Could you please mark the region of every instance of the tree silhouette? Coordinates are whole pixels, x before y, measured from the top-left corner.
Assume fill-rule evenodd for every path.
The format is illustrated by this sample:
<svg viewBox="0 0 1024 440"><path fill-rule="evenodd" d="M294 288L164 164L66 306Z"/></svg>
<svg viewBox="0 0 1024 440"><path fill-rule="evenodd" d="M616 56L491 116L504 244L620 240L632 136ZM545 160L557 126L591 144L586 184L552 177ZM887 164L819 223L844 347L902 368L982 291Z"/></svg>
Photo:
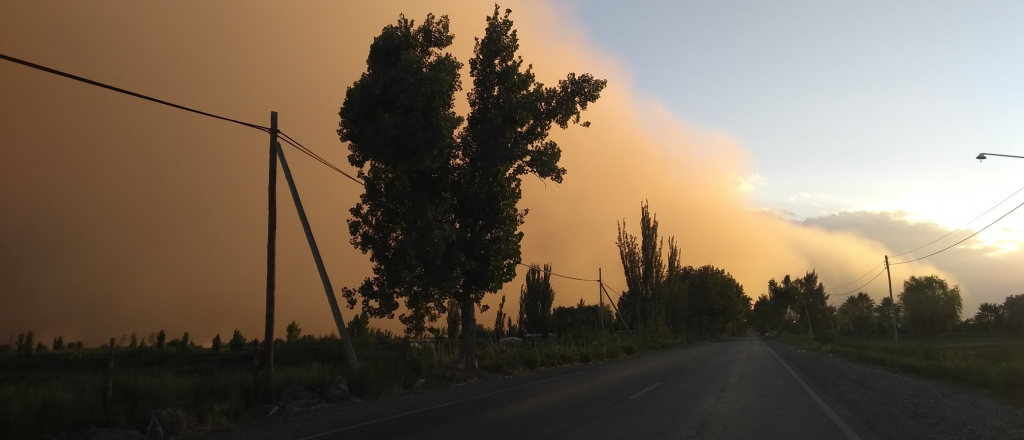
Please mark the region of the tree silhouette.
<svg viewBox="0 0 1024 440"><path fill-rule="evenodd" d="M213 339L211 345L211 351L216 353L220 351L222 346L222 342L221 338L219 334L217 334Z"/></svg>
<svg viewBox="0 0 1024 440"><path fill-rule="evenodd" d="M848 330L852 333L859 335L865 335L874 331L874 319L873 314L875 310L875 302L869 295L863 292L858 292L857 294L847 297L839 308L837 320L841 323L836 325L844 330Z"/></svg>
<svg viewBox="0 0 1024 440"><path fill-rule="evenodd" d="M16 342L17 350L17 354L24 356L31 356L33 353L34 345L34 333L31 331L26 331L28 332L19 334Z"/></svg>
<svg viewBox="0 0 1024 440"><path fill-rule="evenodd" d="M962 310L962 299L958 285L949 289L946 281L934 275L922 277L912 276L904 281L903 291L898 295L904 309L904 319L910 331L917 333L930 333L950 331L960 320L960 314Z"/></svg>
<svg viewBox="0 0 1024 440"><path fill-rule="evenodd" d="M236 328L233 333L232 337L228 343L230 351L234 352L238 352L243 350L246 344L247 340Z"/></svg>
<svg viewBox="0 0 1024 440"><path fill-rule="evenodd" d="M58 336L54 338L52 345L52 350L55 351L59 351L63 350L64 346L64 340L63 336Z"/></svg>
<svg viewBox="0 0 1024 440"><path fill-rule="evenodd" d="M662 258L662 244L658 239L658 220L650 212L647 201L641 203L640 239L626 231L625 220L618 224L618 235L616 243L618 247L626 281L627 289L619 299L618 308L633 324L635 329L641 330L657 308L658 293L664 278L665 267Z"/></svg>
<svg viewBox="0 0 1024 440"><path fill-rule="evenodd" d="M436 18L430 13L419 27L402 15L396 24L385 27L370 47L366 73L347 90L338 131L341 140L348 143L350 164L357 168L366 189L350 212L352 216L348 223L352 244L365 253L370 253L374 276L367 279L356 289L344 288L343 293L352 309L361 296L363 310L375 317L392 317L403 299L408 310L399 316L409 334L423 333L426 321L435 319L444 303L458 286L458 255L453 245L455 230L452 195L456 149L455 131L464 119L454 113L454 93L461 88L459 72L462 66L451 54L442 53L453 41L447 16Z"/></svg>
<svg viewBox="0 0 1024 440"><path fill-rule="evenodd" d="M1003 325L1004 317L1004 310L1002 305L993 303L983 303L979 305L978 310L975 315L975 322L980 326L986 329L990 332L993 332L998 329L1001 330Z"/></svg>
<svg viewBox="0 0 1024 440"><path fill-rule="evenodd" d="M165 331L161 329L157 334L156 339L156 345L155 345L157 349L163 349L165 344L166 336L166 335Z"/></svg>
<svg viewBox="0 0 1024 440"><path fill-rule="evenodd" d="M461 362L467 367L476 368L475 338L476 310L486 294L496 292L513 277L520 260L521 227L527 211L517 208L521 195L521 176L528 174L561 182L566 170L558 165L561 149L547 138L553 123L563 128L580 121L580 112L597 99L606 82L587 75L570 74L555 87L544 87L516 54L519 42L508 9L502 17L498 6L488 19L484 37L478 40L469 66L474 85L468 96L470 111L465 125L456 139L455 132L464 120L454 113L454 93L460 89L460 62L444 51L453 41L447 17L428 16L418 28L402 15L396 25L388 25L371 45L365 74L348 89L341 112L340 139L350 145L349 163L358 168L366 188L348 223L353 245L371 255L374 275L355 289L342 289L351 308L360 296L370 316L392 317L403 300L407 311L399 316L409 333L422 332L426 321L435 322L447 309L447 300L454 299L459 303L462 334Z"/></svg>
<svg viewBox="0 0 1024 440"><path fill-rule="evenodd" d="M505 318L506 316L503 309L505 304L506 297L503 295L500 302L496 313L494 329L495 339L500 340L505 336Z"/></svg>
<svg viewBox="0 0 1024 440"><path fill-rule="evenodd" d="M298 325L296 321L293 320L286 328L286 342L295 342L299 340L301 335L301 329Z"/></svg>
<svg viewBox="0 0 1024 440"><path fill-rule="evenodd" d="M545 264L542 271L540 266L534 264L528 269L525 282L521 289L518 323L518 330L528 334L547 334L551 332L551 309L554 301L555 293L550 283L552 266L549 264Z"/></svg>
<svg viewBox="0 0 1024 440"><path fill-rule="evenodd" d="M875 308L875 312L878 314L877 325L881 333L886 334L892 334L893 330L891 327L893 321L892 312L894 308L896 315L895 320L898 324L903 318L903 310L902 306L898 301L893 307L893 300L888 296L884 296Z"/></svg>
<svg viewBox="0 0 1024 440"><path fill-rule="evenodd" d="M1004 321L1009 330L1019 332L1024 331L1024 294L1007 296L1003 304Z"/></svg>
<svg viewBox="0 0 1024 440"><path fill-rule="evenodd" d="M352 337L356 339L366 338L370 333L369 326L369 316L365 310L358 315L354 316L348 325L348 329Z"/></svg>

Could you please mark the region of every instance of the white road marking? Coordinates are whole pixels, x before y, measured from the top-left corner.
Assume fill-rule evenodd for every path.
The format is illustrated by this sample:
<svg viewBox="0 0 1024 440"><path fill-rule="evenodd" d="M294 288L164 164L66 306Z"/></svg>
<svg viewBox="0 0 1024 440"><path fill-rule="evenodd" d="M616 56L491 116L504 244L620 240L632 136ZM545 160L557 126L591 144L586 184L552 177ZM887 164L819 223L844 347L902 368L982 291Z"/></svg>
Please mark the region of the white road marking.
<svg viewBox="0 0 1024 440"><path fill-rule="evenodd" d="M808 385L796 374L794 370L790 367L769 347L762 340L761 342L765 347L791 374L797 381L809 394L818 404L849 440L861 440L861 439Z"/></svg>
<svg viewBox="0 0 1024 440"><path fill-rule="evenodd" d="M638 392L630 397L630 399L634 399L655 388L661 384L661 382L658 382L653 385Z"/></svg>

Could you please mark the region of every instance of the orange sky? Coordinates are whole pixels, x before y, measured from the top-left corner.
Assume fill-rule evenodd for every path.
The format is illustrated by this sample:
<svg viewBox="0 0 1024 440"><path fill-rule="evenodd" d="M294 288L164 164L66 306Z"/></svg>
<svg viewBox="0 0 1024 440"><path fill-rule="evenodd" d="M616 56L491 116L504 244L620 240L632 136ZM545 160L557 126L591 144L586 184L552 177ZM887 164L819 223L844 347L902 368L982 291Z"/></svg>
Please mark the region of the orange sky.
<svg viewBox="0 0 1024 440"><path fill-rule="evenodd" d="M134 331L144 335L163 328L174 337L187 330L201 343L237 328L250 337L262 335L265 272L267 139L264 133L160 106L4 62L0 64L0 130L5 160L0 163L0 343L29 328L46 340L59 334L91 344ZM624 219L636 234L640 200L647 199L660 220L662 236L676 235L687 265L712 263L731 272L755 299L770 278L817 268L827 286L859 276L887 251L879 245L853 236L808 228L750 209L735 177L750 175L748 153L726 133L695 131L657 100L632 88L629 68L590 44L570 15L540 2L510 3L522 43L521 53L543 82L552 83L568 72L589 72L610 82L602 97L585 116L594 126L555 133L568 173L562 186L526 177L522 206L531 209L524 228L524 262L552 263L556 272L595 278L599 267L612 287L625 287L614 242L617 221ZM335 134L345 90L364 70L369 43L402 12L419 21L429 12L450 15L456 40L452 51L465 63L493 5L483 2L387 2L364 6L349 2L247 3L7 2L0 6L0 52L146 94L258 124L269 125L269 111L279 111L281 129L345 170L347 150ZM292 149L285 150L335 288L356 285L368 272L368 259L350 246L345 219L361 188ZM308 332L322 334L334 329L330 313L283 179L279 180L278 267L278 330L294 319ZM595 284L555 279L556 306L597 301ZM509 307L517 308L519 280L505 286ZM493 310L478 317L486 326L493 322ZM916 273L936 272L921 265ZM396 323L376 323L397 330Z"/></svg>

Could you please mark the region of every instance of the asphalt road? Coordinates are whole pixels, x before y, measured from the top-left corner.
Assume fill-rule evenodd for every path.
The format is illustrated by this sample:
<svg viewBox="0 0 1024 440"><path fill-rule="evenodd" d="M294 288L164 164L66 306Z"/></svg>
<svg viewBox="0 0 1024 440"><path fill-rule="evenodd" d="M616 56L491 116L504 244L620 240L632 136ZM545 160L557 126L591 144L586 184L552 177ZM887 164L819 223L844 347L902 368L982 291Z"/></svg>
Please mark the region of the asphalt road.
<svg viewBox="0 0 1024 440"><path fill-rule="evenodd" d="M300 429L302 439L556 439L844 439L872 439L876 438L826 395L783 361L781 357L758 338L735 338L727 341L656 352L630 359L481 392L420 406L408 406L384 413L368 413L361 419L352 413L340 425Z"/></svg>

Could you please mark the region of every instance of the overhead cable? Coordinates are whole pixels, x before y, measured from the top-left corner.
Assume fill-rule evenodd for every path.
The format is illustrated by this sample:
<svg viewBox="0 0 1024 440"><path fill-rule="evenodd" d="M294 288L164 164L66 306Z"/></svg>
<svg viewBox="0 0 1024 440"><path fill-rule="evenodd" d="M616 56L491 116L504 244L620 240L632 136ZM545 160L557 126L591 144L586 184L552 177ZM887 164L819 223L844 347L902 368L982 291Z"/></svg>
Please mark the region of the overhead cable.
<svg viewBox="0 0 1024 440"><path fill-rule="evenodd" d="M962 229L990 212L997 207L1001 205L1017 194L1024 190L1023 186L1009 196L968 222L942 236L932 241L918 247L893 256L893 258L908 254L935 243Z"/></svg>
<svg viewBox="0 0 1024 440"><path fill-rule="evenodd" d="M870 280L856 289L840 294L828 294L831 296L845 296L861 291L865 287L871 283L876 279L883 273L886 272L884 268L880 271Z"/></svg>
<svg viewBox="0 0 1024 440"><path fill-rule="evenodd" d="M40 65L3 54L0 54L1 59L31 68L123 94L189 112L237 124L265 132L269 132L271 128L196 109L107 84L55 69ZM308 156L359 184L366 186L363 182L337 167L283 132L279 130L278 133L284 141Z"/></svg>
<svg viewBox="0 0 1024 440"><path fill-rule="evenodd" d="M79 76L16 58L0 53L0 59L18 64L38 70L95 86L149 101L209 117L225 121L234 123L266 132L271 128L226 117L177 104L100 82L92 80Z"/></svg>
<svg viewBox="0 0 1024 440"><path fill-rule="evenodd" d="M519 265L527 267L531 269L535 269L552 275L558 277L574 280L580 281L595 282L601 281L597 279L587 279L562 275L542 268L538 266L532 266L522 263L518 263Z"/></svg>
<svg viewBox="0 0 1024 440"><path fill-rule="evenodd" d="M910 260L898 262L890 263L890 266L904 264L928 258L937 254L941 253L958 245L977 235L995 224L1024 205L1024 203L1021 203L1008 212L1001 216L997 219L969 236L940 250L924 256Z"/></svg>
<svg viewBox="0 0 1024 440"><path fill-rule="evenodd" d="M838 289L852 284L860 280L874 272L874 270L884 264L884 260L868 271L863 275L853 280L832 288Z"/></svg>

